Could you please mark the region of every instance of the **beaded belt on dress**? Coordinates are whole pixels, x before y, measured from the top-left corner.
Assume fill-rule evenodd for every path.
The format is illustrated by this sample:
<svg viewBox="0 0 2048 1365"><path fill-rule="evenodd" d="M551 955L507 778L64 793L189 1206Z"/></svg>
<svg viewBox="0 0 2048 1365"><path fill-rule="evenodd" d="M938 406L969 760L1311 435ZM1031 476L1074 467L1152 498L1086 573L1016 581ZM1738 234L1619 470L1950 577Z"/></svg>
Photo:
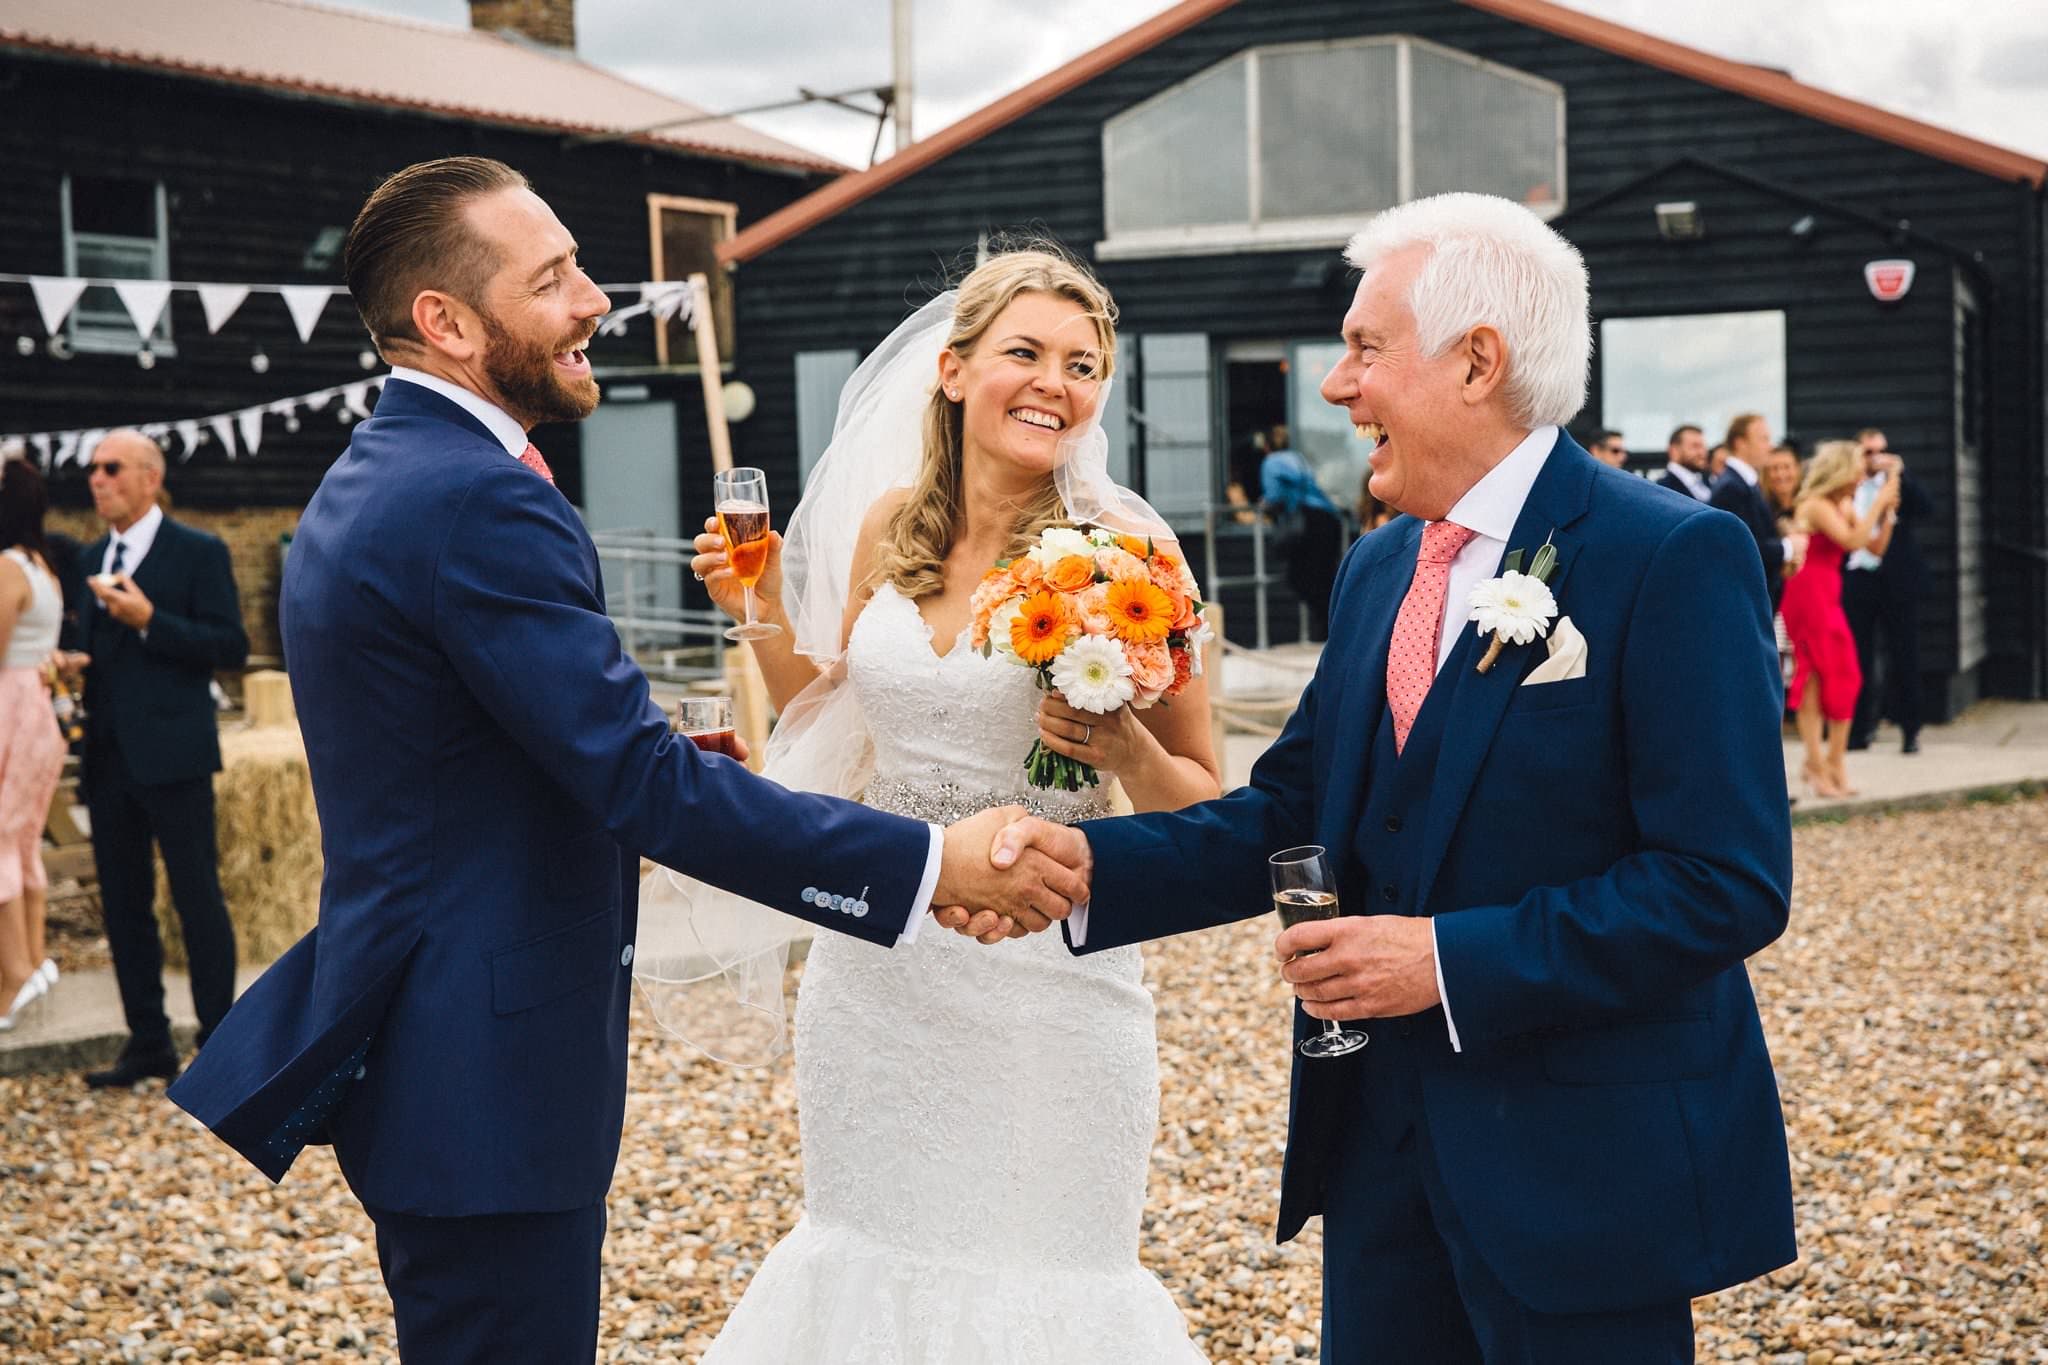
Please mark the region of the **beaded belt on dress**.
<svg viewBox="0 0 2048 1365"><path fill-rule="evenodd" d="M1018 805L1037 817L1063 824L1104 817L1112 813L1105 795L1091 794L1085 797L1032 790L1017 793L969 789L949 782L920 782L878 777L870 782L863 799L865 804L875 809L946 825L997 806Z"/></svg>

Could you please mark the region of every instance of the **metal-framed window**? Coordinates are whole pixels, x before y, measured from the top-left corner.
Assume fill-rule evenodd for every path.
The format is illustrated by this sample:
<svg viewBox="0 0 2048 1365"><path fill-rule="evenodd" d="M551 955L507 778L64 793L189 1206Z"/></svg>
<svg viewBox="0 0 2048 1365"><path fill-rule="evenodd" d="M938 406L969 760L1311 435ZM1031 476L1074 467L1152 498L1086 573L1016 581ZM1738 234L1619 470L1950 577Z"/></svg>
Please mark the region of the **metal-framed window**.
<svg viewBox="0 0 2048 1365"><path fill-rule="evenodd" d="M1342 244L1364 216L1418 196L1460 189L1500 194L1552 217L1565 207L1565 97L1561 85L1406 34L1250 48L1107 120L1102 130L1106 236L1096 249L1105 258L1211 253L1220 250L1294 249Z"/></svg>
<svg viewBox="0 0 2048 1365"><path fill-rule="evenodd" d="M60 183L60 216L65 274L75 277L111 279L169 279L167 194L161 181L65 174ZM132 355L144 344L125 305L110 286L93 286L81 294L66 323L67 341L75 352ZM148 348L159 355L174 356L169 309L165 309L148 339Z"/></svg>

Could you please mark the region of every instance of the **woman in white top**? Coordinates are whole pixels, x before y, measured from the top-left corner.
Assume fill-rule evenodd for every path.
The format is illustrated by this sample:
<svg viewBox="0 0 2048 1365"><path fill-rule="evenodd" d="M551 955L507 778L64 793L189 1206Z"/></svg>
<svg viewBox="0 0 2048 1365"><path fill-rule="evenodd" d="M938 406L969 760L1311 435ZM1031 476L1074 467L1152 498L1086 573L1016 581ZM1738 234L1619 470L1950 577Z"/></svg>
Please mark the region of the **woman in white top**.
<svg viewBox="0 0 2048 1365"><path fill-rule="evenodd" d="M43 953L47 879L40 855L40 838L48 807L62 770L66 749L51 703L45 671L56 648L63 609L61 589L47 557L42 527L47 500L40 471L24 460L0 460L0 1030L11 1029L25 1007L45 993L56 980L56 967Z"/></svg>

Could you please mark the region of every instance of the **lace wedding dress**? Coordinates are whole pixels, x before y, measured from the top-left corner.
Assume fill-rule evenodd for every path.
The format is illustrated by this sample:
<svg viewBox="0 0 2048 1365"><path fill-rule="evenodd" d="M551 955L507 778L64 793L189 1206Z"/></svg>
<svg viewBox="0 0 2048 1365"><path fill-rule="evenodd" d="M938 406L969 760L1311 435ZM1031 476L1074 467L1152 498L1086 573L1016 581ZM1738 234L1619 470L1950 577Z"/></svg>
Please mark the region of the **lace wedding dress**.
<svg viewBox="0 0 2048 1365"><path fill-rule="evenodd" d="M1137 1260L1141 1212L1159 1107L1154 1016L1135 947L1073 957L1056 930L988 947L927 922L913 945L888 950L828 932L813 940L795 1014L795 1054L804 1167L805 1215L765 1260L707 1357L705 1365L1190 1365L1202 1361L1168 1292ZM1035 737L1036 688L1028 669L971 651L964 632L941 657L916 604L884 584L858 618L849 642L849 675L877 749L867 804L942 823L1009 801L1066 823L1104 813L1099 793L1036 792L1020 766Z"/></svg>

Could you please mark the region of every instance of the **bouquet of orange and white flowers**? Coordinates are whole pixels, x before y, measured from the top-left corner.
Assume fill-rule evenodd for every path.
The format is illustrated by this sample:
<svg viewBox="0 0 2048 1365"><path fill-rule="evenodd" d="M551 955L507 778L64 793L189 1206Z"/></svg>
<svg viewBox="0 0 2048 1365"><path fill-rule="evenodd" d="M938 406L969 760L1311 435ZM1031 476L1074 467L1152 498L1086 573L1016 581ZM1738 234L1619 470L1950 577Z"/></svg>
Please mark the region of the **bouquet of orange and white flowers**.
<svg viewBox="0 0 2048 1365"><path fill-rule="evenodd" d="M999 563L987 573L973 596L972 646L985 655L995 650L1036 672L1041 690L1058 690L1075 709L1105 715L1126 704L1141 709L1180 692L1202 672L1202 648L1213 636L1205 621L1196 581L1184 562L1144 538L1093 527L1047 528L1025 555ZM1098 782L1093 767L1035 744L1023 764L1034 786L1075 791Z"/></svg>

